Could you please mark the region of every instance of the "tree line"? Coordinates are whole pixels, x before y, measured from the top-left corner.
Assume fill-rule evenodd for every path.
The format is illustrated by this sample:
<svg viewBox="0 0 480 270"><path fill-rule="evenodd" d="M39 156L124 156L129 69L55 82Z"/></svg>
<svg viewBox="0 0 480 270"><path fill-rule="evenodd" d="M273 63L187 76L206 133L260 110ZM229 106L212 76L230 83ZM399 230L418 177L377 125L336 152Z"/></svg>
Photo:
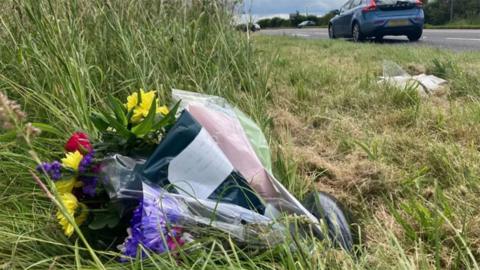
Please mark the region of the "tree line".
<svg viewBox="0 0 480 270"><path fill-rule="evenodd" d="M434 25L440 25L455 21L464 20L467 22L480 21L480 0L437 0L435 1L431 1L427 4L426 4L424 9L425 13L425 17L426 23Z"/></svg>
<svg viewBox="0 0 480 270"><path fill-rule="evenodd" d="M326 26L330 20L332 18L335 16L333 12L330 12L323 16L309 15L304 15L297 11L296 13L290 14L289 18L282 18L278 17L268 18L262 19L256 22L263 28L267 28L290 27L295 27L299 24L304 21L312 21L318 26Z"/></svg>
<svg viewBox="0 0 480 270"><path fill-rule="evenodd" d="M441 0L431 1L424 0L425 23L433 25L440 25L455 21L463 20L467 22L480 22L480 0ZM295 27L303 21L313 21L316 26L327 26L329 22L335 15L332 11L322 16L300 14L298 11L296 13L290 14L289 18L285 18L275 17L262 19L256 22L263 28Z"/></svg>

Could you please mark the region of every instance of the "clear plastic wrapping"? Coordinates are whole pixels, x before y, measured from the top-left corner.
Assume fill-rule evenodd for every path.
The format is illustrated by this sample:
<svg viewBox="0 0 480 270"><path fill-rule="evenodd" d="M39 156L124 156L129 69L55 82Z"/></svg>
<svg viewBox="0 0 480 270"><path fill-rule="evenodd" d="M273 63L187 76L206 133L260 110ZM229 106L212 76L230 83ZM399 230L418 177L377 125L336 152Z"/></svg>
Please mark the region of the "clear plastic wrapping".
<svg viewBox="0 0 480 270"><path fill-rule="evenodd" d="M286 229L274 219L237 205L210 200L205 200L186 195L171 193L163 188L151 183L135 170L135 166L145 162L118 155L105 159L102 165L104 174L105 186L111 198L119 200L132 200L143 201L143 204L156 205L164 217L160 220L168 220L172 226L180 227L193 234L197 233L204 234L213 233L219 231L232 236L239 241L254 245L274 245L284 241Z"/></svg>
<svg viewBox="0 0 480 270"><path fill-rule="evenodd" d="M102 183L107 192L109 196L112 200L124 198L125 192L127 190L139 190L141 186L135 173L134 170L136 166L145 162L145 160L136 160L132 158L120 155L117 154L106 158L102 162Z"/></svg>
<svg viewBox="0 0 480 270"><path fill-rule="evenodd" d="M104 185L111 199L117 200L136 201L139 205L133 215L142 233L137 233L138 237L157 235L169 230L156 231L156 228L169 224L173 227L189 233L195 238L214 235L219 232L231 236L239 242L251 246L271 246L284 242L289 233L314 233L323 239L323 233L318 219L320 211L314 215L301 204L272 174L269 146L260 128L247 116L220 97L206 95L179 90L173 90L172 95L174 100L181 101L178 119L147 160L137 160L119 155L115 155L104 160L102 166ZM329 214L321 218L328 221L336 219L338 211L330 211L329 205L321 204L321 209L327 208ZM156 249L158 245L147 245L156 241L148 238L140 241L155 251L162 252L166 249ZM168 233L166 237L176 238ZM127 238L126 245L131 242ZM340 220L343 225L346 220Z"/></svg>

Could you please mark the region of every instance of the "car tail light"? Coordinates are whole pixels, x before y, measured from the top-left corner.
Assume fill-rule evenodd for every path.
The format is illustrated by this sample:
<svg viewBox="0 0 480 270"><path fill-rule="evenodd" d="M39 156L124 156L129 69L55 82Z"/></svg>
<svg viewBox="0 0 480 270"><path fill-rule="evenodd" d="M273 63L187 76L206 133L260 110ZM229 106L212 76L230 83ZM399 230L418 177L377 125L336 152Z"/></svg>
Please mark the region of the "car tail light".
<svg viewBox="0 0 480 270"><path fill-rule="evenodd" d="M422 6L423 8L423 2L420 0L416 0L415 5L416 3L416 6L421 8Z"/></svg>
<svg viewBox="0 0 480 270"><path fill-rule="evenodd" d="M365 13L366 12L368 12L375 11L377 8L376 0L370 0L369 4L361 10Z"/></svg>

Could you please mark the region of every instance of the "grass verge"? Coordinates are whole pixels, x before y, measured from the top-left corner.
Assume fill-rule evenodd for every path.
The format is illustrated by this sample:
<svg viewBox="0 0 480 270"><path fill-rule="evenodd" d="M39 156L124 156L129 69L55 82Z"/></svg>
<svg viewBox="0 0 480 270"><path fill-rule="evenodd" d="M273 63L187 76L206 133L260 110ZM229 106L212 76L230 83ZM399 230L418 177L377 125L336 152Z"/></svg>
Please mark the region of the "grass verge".
<svg viewBox="0 0 480 270"><path fill-rule="evenodd" d="M359 45L341 41L316 41L282 37L255 36L252 42L230 28L230 19L216 1L192 4L166 1L38 1L30 0L19 2L11 0L0 3L0 89L21 103L32 121L50 123L60 130L58 134L46 132L33 143L33 149L43 160L60 155L62 142L75 130L93 131L88 119L91 108L103 107L105 92L122 97L136 88L159 89L163 99L168 99L170 87L180 88L224 96L258 121L271 140L276 175L299 199L314 188L333 193L351 210L361 228L361 243L358 256L354 257L312 239L299 243L296 249L291 249L292 240L284 245L263 250L248 250L212 237L203 239L181 254L183 260L177 260L172 254L152 255L143 261L121 264L114 259L114 252L96 251L106 269L178 268L191 269L284 269L449 268L477 269L480 254L479 170L478 148L480 135L479 78L480 55L473 53L453 53L430 48L368 44ZM32 150L19 140L0 142L0 267L7 269L79 269L96 267L87 251L75 238L67 239L60 232L52 215L55 209L27 172L36 164L28 152ZM414 72L426 71L449 79L452 93L446 98L421 99L414 93L381 86L376 83L383 60L392 60Z"/></svg>
<svg viewBox="0 0 480 270"><path fill-rule="evenodd" d="M274 150L277 154L277 162L285 158L293 165L291 188L299 194L315 188L332 193L350 208L361 225L364 238L363 254L360 261L367 261L367 265L374 268L404 268L413 269L436 268L478 268L480 234L475 224L480 218L478 208L479 175L480 171L478 152L480 124L477 120L479 107L478 68L480 64L480 55L476 53L455 53L432 48L403 45L357 44L345 41L324 41L279 37L257 36L255 41L260 55L269 59L273 58L271 79L268 85L270 91L269 112ZM415 91L401 90L378 84L378 77L382 75L382 64L384 60L397 62L412 74L425 73L437 75L448 80L451 88L448 96L441 97L421 98ZM361 269L366 265L355 265Z"/></svg>
<svg viewBox="0 0 480 270"><path fill-rule="evenodd" d="M431 25L427 24L423 27L425 27L425 29L471 29L473 30L480 29L480 25L461 24L455 24L449 25L451 24L443 25Z"/></svg>

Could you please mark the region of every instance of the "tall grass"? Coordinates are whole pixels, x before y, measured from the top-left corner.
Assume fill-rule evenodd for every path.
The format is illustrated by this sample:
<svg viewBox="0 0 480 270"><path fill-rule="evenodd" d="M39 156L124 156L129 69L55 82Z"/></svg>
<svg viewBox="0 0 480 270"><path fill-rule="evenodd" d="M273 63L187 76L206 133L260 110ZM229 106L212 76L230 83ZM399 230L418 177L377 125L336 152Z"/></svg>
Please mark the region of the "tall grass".
<svg viewBox="0 0 480 270"><path fill-rule="evenodd" d="M109 269L381 269L417 269L444 268L477 269L480 256L479 166L478 149L480 133L478 68L480 64L478 54L455 54L434 49L323 41L311 41L278 37L272 38L253 36L254 43L242 33L232 30L232 18L221 1L75 0L71 1L49 0L0 1L0 90L19 101L28 114L28 121L48 123L56 129L48 129L28 147L21 139L0 141L0 269L89 269L101 267ZM168 102L171 87L224 96L257 120L271 138L275 173L299 199L315 187L334 194L352 210L362 230L358 230L361 243L355 256L331 247L331 243L305 239L289 239L284 245L260 250L236 246L230 239L206 237L176 254L149 254L146 259L123 264L118 262L115 249L94 252L101 262L95 264L87 247L79 239L63 237L52 214L57 210L34 182L29 172L35 165L30 149L42 159L57 158L62 152L62 144L72 131L83 130L96 135L88 118L91 112L102 107L107 93L122 97L139 88L159 90L162 101ZM451 82L451 95L445 99L424 100L412 91L401 92L375 83L383 60L393 60L404 66L423 64L426 71L443 76Z"/></svg>
<svg viewBox="0 0 480 270"><path fill-rule="evenodd" d="M95 136L95 131L89 119L91 112L102 107L107 93L122 97L140 88L159 90L162 102L168 102L171 87L225 96L261 121L266 119L262 113L268 93L266 86L269 71L256 63L253 48L248 40L233 30L231 8L220 1L66 1L7 1L0 2L0 91L19 101L28 114L30 121L50 124L54 129L44 130L44 134L34 142L33 149L42 160L57 156L62 152L62 143L74 130L84 130ZM177 266L176 260L170 256L153 256L142 263L118 264L112 252L96 251L103 261L95 264L82 241L65 238L58 229L52 214L56 211L45 195L35 184L29 172L36 164L29 152L30 148L20 139L12 142L0 142L0 187L1 191L0 216L0 268L75 268L89 267L126 268L151 267L161 268ZM184 262L186 267L231 264L229 251L224 251L215 239L206 239L203 245ZM255 264L248 260L237 264Z"/></svg>
<svg viewBox="0 0 480 270"><path fill-rule="evenodd" d="M477 79L480 53L455 53L432 48L398 45L356 44L344 41L307 40L296 38L258 36L255 43L267 57L276 55L269 85L272 97L270 111L272 118L271 132L275 141L272 147L277 154L277 169L289 188L299 195L314 188L333 193L352 210L361 228L361 252L350 268L397 269L478 269L480 235L476 225L480 216L478 195L480 170L478 152L480 131L478 123L479 96ZM394 61L413 74L425 73L437 75L449 81L450 89L448 96L423 98L413 89L399 89L378 83L384 60ZM339 265L337 261L328 263L328 267L349 268L345 265Z"/></svg>
<svg viewBox="0 0 480 270"><path fill-rule="evenodd" d="M265 92L265 80L261 70L253 62L253 51L248 41L237 36L231 29L231 18L223 11L224 7L214 1L208 1L202 4L198 0L189 5L184 1L80 1L61 2L52 1L25 1L21 3L10 1L3 10L9 10L2 17L4 43L2 47L2 85L21 95L27 105L40 103L46 106L35 106L35 115L58 121L59 127L79 128L91 131L92 127L88 119L91 109L102 101L103 93L125 94L133 89L142 88L159 89L165 99L172 87L206 92L239 99L233 92L256 94L261 101Z"/></svg>

